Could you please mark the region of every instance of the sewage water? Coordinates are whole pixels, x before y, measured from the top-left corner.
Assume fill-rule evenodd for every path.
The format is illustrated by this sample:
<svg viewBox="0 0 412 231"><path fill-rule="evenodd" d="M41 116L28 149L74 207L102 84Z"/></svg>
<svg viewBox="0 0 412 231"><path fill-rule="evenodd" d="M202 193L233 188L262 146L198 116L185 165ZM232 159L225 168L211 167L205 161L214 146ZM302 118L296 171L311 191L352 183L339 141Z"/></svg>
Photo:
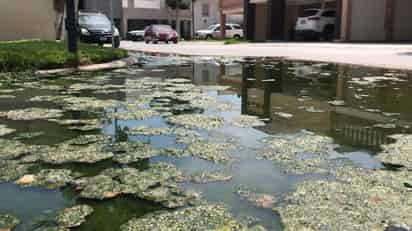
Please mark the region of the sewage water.
<svg viewBox="0 0 412 231"><path fill-rule="evenodd" d="M237 59L229 58L162 56L151 54L139 54L139 64L126 69L92 73L80 73L56 76L38 76L28 73L23 73L16 76L1 73L0 112L34 107L63 109L59 103L52 101L30 101L35 96L57 96L92 97L103 100L110 99L125 103L143 102L146 108L172 107L172 115L196 113L221 116L226 122L222 127L210 129L195 129L206 141L233 143L237 148L230 153L233 161L218 163L192 156L174 157L161 154L137 164L144 166L160 162L173 163L187 176L202 171L225 170L232 178L227 181L202 184L182 183L181 187L201 192L203 201L224 203L238 220L246 220L263 225L269 230L282 230L281 217L270 208L261 208L236 194L238 187L245 187L257 193L273 194L278 197L294 191L296 183L310 179L329 178L327 174L311 173L301 174L286 171L280 162L259 158L265 147L263 140L270 139L272 135L293 135L308 132L332 138L336 146L330 158L338 160L344 159L362 168L381 168L385 167L373 156L380 150L380 145L392 142L389 135L412 132L412 73L401 71L337 65L333 64L258 58ZM72 186L51 190L38 187L23 188L5 180L0 186L0 213L14 214L23 222L14 230L32 230L51 219L60 210L79 203L91 205L95 211L84 224L73 230L92 230L107 231L116 230L130 219L164 209L160 204L123 195L116 198L101 201L82 199ZM96 113L79 105L79 109L65 110L63 118L76 120L83 119L98 119L102 126L99 130L82 132L69 129L65 126L44 119L22 120L0 117L0 123L16 131L0 138L8 140L17 139L28 145L54 145L84 134L105 134L111 136L115 142L126 141L141 141L163 150L167 148L186 149L190 143L176 143L176 135L131 135L128 131L139 126L152 127L176 127L166 120L169 114L154 115L140 120L134 119L109 118L108 112L126 112L128 107L103 108L103 113ZM160 104L151 98L152 102L145 102L154 89L134 86L135 81L164 83L175 78L184 79L195 85L196 91L201 91L205 99L214 99L216 104L227 105L222 110L207 105L199 108L187 107L188 102L166 101ZM117 165L109 160L93 164L68 164L53 166L53 168L67 168L86 176L95 176L106 169ZM241 115L255 115L265 123L260 126L234 126L231 122ZM33 170L51 167L36 162ZM25 136L38 133L35 137Z"/></svg>

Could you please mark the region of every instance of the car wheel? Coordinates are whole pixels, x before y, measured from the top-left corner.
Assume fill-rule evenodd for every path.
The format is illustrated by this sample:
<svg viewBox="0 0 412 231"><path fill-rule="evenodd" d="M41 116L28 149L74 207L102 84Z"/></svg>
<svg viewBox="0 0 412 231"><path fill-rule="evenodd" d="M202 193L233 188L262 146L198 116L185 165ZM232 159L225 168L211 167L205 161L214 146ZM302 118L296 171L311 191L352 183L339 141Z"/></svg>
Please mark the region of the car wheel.
<svg viewBox="0 0 412 231"><path fill-rule="evenodd" d="M233 38L237 40L240 40L241 39L240 35L234 35Z"/></svg>
<svg viewBox="0 0 412 231"><path fill-rule="evenodd" d="M174 44L178 44L178 40L177 39L173 41Z"/></svg>
<svg viewBox="0 0 412 231"><path fill-rule="evenodd" d="M167 40L164 42L167 44L170 42Z"/></svg>
<svg viewBox="0 0 412 231"><path fill-rule="evenodd" d="M333 39L334 35L334 26L332 25L327 25L327 27L326 25L322 34L323 40L327 41L331 41Z"/></svg>
<svg viewBox="0 0 412 231"><path fill-rule="evenodd" d="M144 40L146 44L149 44L150 41L147 39Z"/></svg>
<svg viewBox="0 0 412 231"><path fill-rule="evenodd" d="M153 44L158 44L158 41L157 40L153 40Z"/></svg>
<svg viewBox="0 0 412 231"><path fill-rule="evenodd" d="M114 40L114 46L115 48L119 48L120 46L120 38L119 37L115 37Z"/></svg>
<svg viewBox="0 0 412 231"><path fill-rule="evenodd" d="M207 40L213 39L213 36L209 34L207 35L206 35L205 39L206 37L206 41Z"/></svg>

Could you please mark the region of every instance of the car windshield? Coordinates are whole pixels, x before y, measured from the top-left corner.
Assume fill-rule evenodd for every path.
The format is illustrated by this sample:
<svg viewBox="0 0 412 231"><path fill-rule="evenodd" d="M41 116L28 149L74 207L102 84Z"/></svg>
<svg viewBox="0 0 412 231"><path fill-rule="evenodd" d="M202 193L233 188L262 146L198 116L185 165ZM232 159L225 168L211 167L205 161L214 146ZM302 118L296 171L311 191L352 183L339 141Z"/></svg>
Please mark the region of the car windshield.
<svg viewBox="0 0 412 231"><path fill-rule="evenodd" d="M79 18L79 24L99 25L111 25L111 23L109 19L104 15L80 15Z"/></svg>
<svg viewBox="0 0 412 231"><path fill-rule="evenodd" d="M309 10L304 10L301 15L300 17L308 17L316 15L316 14L320 11L315 9L311 9Z"/></svg>
<svg viewBox="0 0 412 231"><path fill-rule="evenodd" d="M157 30L162 30L167 31L174 30L170 27L172 26L166 25L158 25L154 26L154 29Z"/></svg>
<svg viewBox="0 0 412 231"><path fill-rule="evenodd" d="M208 30L213 30L218 26L216 25L210 25L208 28Z"/></svg>

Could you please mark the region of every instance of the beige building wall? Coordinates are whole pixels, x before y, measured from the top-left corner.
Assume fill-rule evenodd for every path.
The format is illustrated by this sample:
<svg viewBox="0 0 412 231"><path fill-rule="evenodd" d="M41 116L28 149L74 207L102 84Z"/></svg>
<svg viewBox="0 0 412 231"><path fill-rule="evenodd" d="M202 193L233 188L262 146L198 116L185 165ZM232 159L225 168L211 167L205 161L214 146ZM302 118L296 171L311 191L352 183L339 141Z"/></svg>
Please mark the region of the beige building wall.
<svg viewBox="0 0 412 231"><path fill-rule="evenodd" d="M352 0L351 9L352 10L350 32L350 40L355 41L380 41L385 40L385 31L384 27L385 13L385 0Z"/></svg>
<svg viewBox="0 0 412 231"><path fill-rule="evenodd" d="M395 3L394 22L393 39L399 41L412 41L412 27L411 23L412 17L412 1L410 0L396 0Z"/></svg>
<svg viewBox="0 0 412 231"><path fill-rule="evenodd" d="M57 19L57 14L54 8L54 0L0 0L0 40L3 41L27 39L31 39L56 40L56 34L55 23Z"/></svg>

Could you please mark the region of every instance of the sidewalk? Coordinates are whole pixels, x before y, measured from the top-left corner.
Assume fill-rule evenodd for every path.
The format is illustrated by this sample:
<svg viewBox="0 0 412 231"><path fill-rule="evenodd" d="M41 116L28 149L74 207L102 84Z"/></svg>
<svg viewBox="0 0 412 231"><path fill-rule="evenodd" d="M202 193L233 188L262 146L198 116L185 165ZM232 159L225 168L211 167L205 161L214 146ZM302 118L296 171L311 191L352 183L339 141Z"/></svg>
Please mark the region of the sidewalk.
<svg viewBox="0 0 412 231"><path fill-rule="evenodd" d="M122 48L136 51L162 53L186 55L207 56L226 56L249 57L273 57L313 61L340 63L366 66L412 70L412 44L362 44L340 43L250 43L231 45L225 45L219 42L204 42L200 41L192 42L182 42L176 45L172 44L146 44L143 42L134 42L124 41L121 45Z"/></svg>

